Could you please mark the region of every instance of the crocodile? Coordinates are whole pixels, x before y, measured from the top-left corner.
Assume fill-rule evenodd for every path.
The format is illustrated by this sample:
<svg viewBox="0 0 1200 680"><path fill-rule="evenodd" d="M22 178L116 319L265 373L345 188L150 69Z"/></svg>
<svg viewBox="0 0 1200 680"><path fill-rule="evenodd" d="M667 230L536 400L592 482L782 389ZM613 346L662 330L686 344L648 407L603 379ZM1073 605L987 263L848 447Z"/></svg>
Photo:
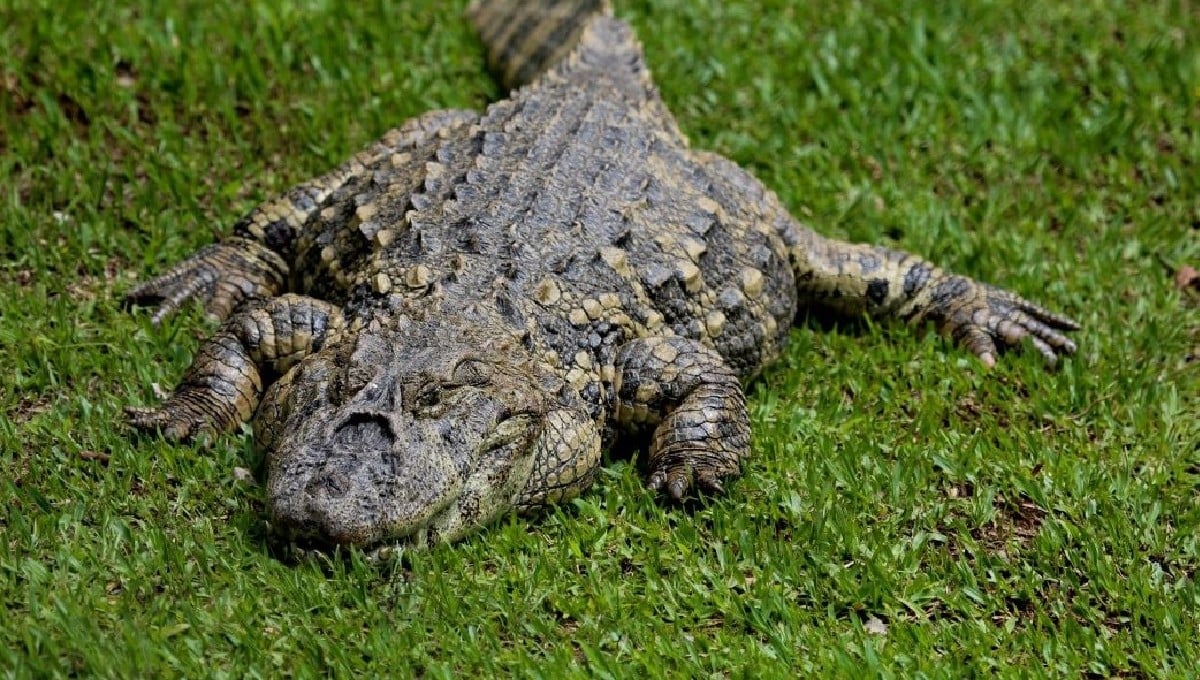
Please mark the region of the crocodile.
<svg viewBox="0 0 1200 680"><path fill-rule="evenodd" d="M274 537L321 546L422 546L454 540L512 513L531 513L575 497L592 484L604 451L645 447L648 486L672 501L722 491L752 449L744 386L780 356L799 311L819 309L843 315L933 325L990 368L1005 349L1031 344L1051 364L1077 347L1065 334L1079 324L999 288L945 270L911 253L824 237L795 220L772 191L732 160L691 146L662 100L629 24L615 17L608 0L482 0L466 10L506 96L479 110L436 110L408 120L331 171L266 201L235 222L231 234L127 293L127 304L154 307L154 324L194 299L222 323L201 346L175 391L157 406L127 409L132 427L182 441L250 424L265 461L266 514Z"/></svg>

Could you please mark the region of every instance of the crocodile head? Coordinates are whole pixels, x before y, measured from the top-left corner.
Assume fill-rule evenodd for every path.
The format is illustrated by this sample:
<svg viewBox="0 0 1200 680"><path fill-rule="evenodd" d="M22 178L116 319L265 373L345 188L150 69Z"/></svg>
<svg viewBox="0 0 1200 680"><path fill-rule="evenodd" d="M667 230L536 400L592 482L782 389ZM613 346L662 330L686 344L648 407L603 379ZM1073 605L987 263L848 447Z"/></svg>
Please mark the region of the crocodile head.
<svg viewBox="0 0 1200 680"><path fill-rule="evenodd" d="M255 419L256 439L266 452L268 509L274 530L285 537L325 544L377 545L385 542L422 544L440 537L448 539L511 509L529 477L534 450L547 414L547 402L556 389L536 367L519 339L504 331L485 338L478 331L441 322L410 322L401 329L365 330L336 342L303 360L268 391Z"/></svg>

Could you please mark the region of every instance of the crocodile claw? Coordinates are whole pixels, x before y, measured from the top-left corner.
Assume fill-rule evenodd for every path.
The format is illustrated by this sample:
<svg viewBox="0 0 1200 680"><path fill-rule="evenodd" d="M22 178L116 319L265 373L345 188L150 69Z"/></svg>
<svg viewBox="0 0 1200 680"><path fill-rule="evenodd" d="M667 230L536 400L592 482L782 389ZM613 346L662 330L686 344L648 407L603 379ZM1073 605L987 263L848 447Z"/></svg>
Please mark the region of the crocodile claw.
<svg viewBox="0 0 1200 680"><path fill-rule="evenodd" d="M203 422L181 417L177 414L173 414L162 408L142 407L126 407L124 411L128 425L141 432L158 433L170 441L187 441L205 429Z"/></svg>
<svg viewBox="0 0 1200 680"><path fill-rule="evenodd" d="M681 460L669 465L665 465L652 470L646 485L655 492L664 493L674 502L682 501L690 489L694 488L702 492L719 495L725 491L720 479L733 473L728 472L722 473L710 467L695 469L690 461Z"/></svg>
<svg viewBox="0 0 1200 680"><path fill-rule="evenodd" d="M1007 291L960 276L952 276L935 287L930 311L927 316L937 321L942 333L952 338L974 354L988 367L994 366L998 355L1004 350L1018 346L1026 337L1050 366L1056 365L1060 356L1075 353L1077 345L1063 333L1081 328L1076 321L1045 309Z"/></svg>
<svg viewBox="0 0 1200 680"><path fill-rule="evenodd" d="M206 314L219 321L226 319L239 304L250 298L267 298L278 294L284 290L288 267L280 256L258 243L247 239L233 238L205 247L161 275L137 286L126 294L124 301L127 306L157 306L150 320L156 325L183 306L188 300L196 299L204 302Z"/></svg>

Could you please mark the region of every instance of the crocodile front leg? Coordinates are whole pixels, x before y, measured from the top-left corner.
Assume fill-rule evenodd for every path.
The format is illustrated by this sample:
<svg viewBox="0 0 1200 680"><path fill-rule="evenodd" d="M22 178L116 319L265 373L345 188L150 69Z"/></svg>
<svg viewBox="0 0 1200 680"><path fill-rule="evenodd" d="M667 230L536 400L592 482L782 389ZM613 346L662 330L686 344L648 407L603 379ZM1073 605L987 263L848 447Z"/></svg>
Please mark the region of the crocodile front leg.
<svg viewBox="0 0 1200 680"><path fill-rule="evenodd" d="M192 438L204 431L223 432L250 420L263 392L263 374L279 375L342 332L345 324L341 309L324 301L292 294L287 294L238 311L202 346L175 392L160 406L152 408L127 408L129 424L138 429L159 431L169 438L179 440Z"/></svg>
<svg viewBox="0 0 1200 680"><path fill-rule="evenodd" d="M516 502L517 508L523 512L535 511L547 505L562 503L576 497L590 485L600 464L601 456L601 437L595 424L586 414L565 409L551 412L545 419L542 431L535 446L529 477Z"/></svg>
<svg viewBox="0 0 1200 680"><path fill-rule="evenodd" d="M649 486L655 490L664 490L674 500L680 500L694 484L707 491L722 492L721 479L739 473L741 459L749 454L750 428L744 392L736 374L716 351L693 340L680 337L651 337L633 340L620 347L616 357L614 391L616 402L615 416L618 423L629 428L654 427L649 449Z"/></svg>

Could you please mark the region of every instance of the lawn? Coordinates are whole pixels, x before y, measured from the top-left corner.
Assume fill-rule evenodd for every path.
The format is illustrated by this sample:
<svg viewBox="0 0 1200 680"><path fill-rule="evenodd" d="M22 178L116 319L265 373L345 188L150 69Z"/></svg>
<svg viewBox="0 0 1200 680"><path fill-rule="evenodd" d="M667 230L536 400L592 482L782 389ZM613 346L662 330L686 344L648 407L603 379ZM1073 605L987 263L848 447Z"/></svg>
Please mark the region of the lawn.
<svg viewBox="0 0 1200 680"><path fill-rule="evenodd" d="M750 389L756 453L726 496L678 509L646 491L628 452L614 452L590 493L538 519L512 518L465 541L375 566L355 552L297 562L278 553L265 536L258 456L244 433L201 447L132 437L122 424L123 406L150 403L179 377L209 326L195 307L159 327L119 306L122 292L217 237L257 201L326 169L390 127L433 107L482 107L501 93L485 74L481 47L459 16L461 2L197 2L0 0L0 616L0 670L4 676L339 676L354 670L403 676L879 676L1195 676L1200 670L1200 299L1177 283L1172 267L1200 266L1200 14L1187 1L972 1L616 2L641 35L664 97L691 138L748 166L812 227L838 237L892 244L1005 287L1080 320L1079 353L1048 372L1035 351L1007 354L991 372L935 334L895 326L803 320L783 360Z"/></svg>

